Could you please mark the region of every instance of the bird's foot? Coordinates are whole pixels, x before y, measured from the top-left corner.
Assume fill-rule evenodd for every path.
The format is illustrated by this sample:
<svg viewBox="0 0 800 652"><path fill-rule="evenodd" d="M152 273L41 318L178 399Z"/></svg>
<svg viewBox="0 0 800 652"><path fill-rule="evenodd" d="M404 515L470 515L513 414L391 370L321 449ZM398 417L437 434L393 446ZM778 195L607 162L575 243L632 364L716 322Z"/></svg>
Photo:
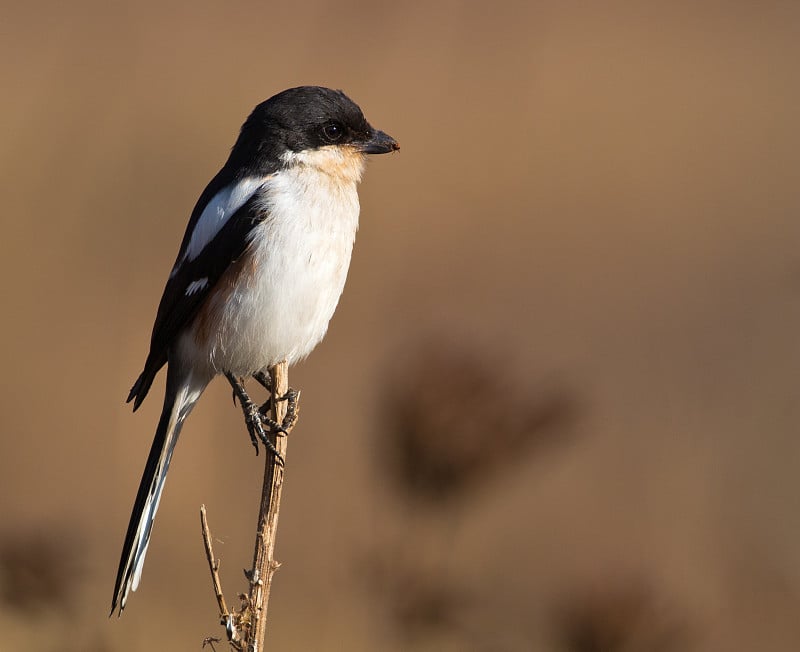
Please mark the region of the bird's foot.
<svg viewBox="0 0 800 652"><path fill-rule="evenodd" d="M283 396L277 398L272 396L260 407L260 411L263 423L273 432L287 435L289 430L294 426L298 418L298 411L299 391L289 388ZM287 401L287 411L281 425L269 417L272 407L273 400L280 401ZM272 381L270 376L263 372L254 373L252 377L268 391L272 394Z"/></svg>
<svg viewBox="0 0 800 652"><path fill-rule="evenodd" d="M280 433L286 434L286 429L270 419L266 419L259 408L250 398L246 392L242 381L229 373L225 373L226 377L233 388L234 398L239 400L244 416L250 439L258 455L258 441L262 443L268 451L274 455L279 464L284 465L284 460L264 429L264 425L268 426L270 433L276 435Z"/></svg>

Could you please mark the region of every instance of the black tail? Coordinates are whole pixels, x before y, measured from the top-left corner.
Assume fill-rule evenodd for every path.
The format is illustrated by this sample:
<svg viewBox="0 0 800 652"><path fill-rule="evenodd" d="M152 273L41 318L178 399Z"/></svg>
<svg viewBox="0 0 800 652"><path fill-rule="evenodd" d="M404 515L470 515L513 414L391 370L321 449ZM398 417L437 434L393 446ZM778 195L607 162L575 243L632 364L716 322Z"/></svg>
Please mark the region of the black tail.
<svg viewBox="0 0 800 652"><path fill-rule="evenodd" d="M183 422L206 385L194 387L189 378L174 379L171 364L168 373L164 405L134 504L123 547L113 594L111 614L119 607L120 616L125 606L129 592L138 587L144 561L161 495L171 459Z"/></svg>

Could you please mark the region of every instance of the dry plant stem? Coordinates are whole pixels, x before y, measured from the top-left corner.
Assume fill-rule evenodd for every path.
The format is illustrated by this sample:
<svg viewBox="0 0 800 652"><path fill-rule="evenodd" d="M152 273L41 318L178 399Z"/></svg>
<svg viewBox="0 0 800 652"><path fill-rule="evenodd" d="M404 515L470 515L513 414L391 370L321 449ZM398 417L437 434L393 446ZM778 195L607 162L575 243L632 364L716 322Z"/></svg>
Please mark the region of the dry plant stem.
<svg viewBox="0 0 800 652"><path fill-rule="evenodd" d="M221 584L218 572L219 568L219 562L215 557L213 551L210 531L208 525L205 505L202 505L200 510L201 524L205 549L214 587L215 596L218 603L221 618L224 618L230 614L227 607L222 591Z"/></svg>
<svg viewBox="0 0 800 652"><path fill-rule="evenodd" d="M258 520L253 564L248 601L251 618L251 625L245 632L244 648L249 652L259 652L264 649L267 619L267 610L273 576L280 564L274 560L274 551L284 476L284 466L279 463L274 455L265 454L265 471ZM281 362L270 370L272 385L271 418L279 424L283 424L288 406L286 400L277 400L286 395L288 390L288 366L286 362ZM286 460L287 436L271 434L268 435L275 438L274 444L282 458Z"/></svg>
<svg viewBox="0 0 800 652"><path fill-rule="evenodd" d="M234 650L243 651L241 640L242 619L241 614L228 611L222 590L218 571L220 563L214 556L210 530L208 526L205 505L201 505L201 527L206 555L210 570L220 613L220 621L225 627L228 640ZM207 637L203 643L204 649L207 643L214 649L213 643L220 640L214 637Z"/></svg>
<svg viewBox="0 0 800 652"><path fill-rule="evenodd" d="M224 616L229 613L222 591L221 584L218 573L219 567L219 562L214 556L210 532L207 521L207 517L205 505L201 505L200 513L201 519L201 526L203 535L204 545L214 587L215 596L217 600L220 612L220 616Z"/></svg>

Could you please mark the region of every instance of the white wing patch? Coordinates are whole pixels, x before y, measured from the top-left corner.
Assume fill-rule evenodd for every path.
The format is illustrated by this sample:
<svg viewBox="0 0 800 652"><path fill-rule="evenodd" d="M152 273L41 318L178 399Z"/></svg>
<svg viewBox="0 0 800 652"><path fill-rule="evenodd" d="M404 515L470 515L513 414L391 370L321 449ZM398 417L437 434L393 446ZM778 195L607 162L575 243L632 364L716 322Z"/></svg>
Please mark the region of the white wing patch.
<svg viewBox="0 0 800 652"><path fill-rule="evenodd" d="M208 286L208 277L205 277L194 281L189 284L185 292L185 296L191 296L196 293L204 289Z"/></svg>
<svg viewBox="0 0 800 652"><path fill-rule="evenodd" d="M252 196L256 194L266 181L266 176L257 178L247 178L225 187L214 196L206 206L195 225L185 252L179 263L175 265L170 276L174 277L183 262L195 260L207 245L219 232L231 216L245 204Z"/></svg>

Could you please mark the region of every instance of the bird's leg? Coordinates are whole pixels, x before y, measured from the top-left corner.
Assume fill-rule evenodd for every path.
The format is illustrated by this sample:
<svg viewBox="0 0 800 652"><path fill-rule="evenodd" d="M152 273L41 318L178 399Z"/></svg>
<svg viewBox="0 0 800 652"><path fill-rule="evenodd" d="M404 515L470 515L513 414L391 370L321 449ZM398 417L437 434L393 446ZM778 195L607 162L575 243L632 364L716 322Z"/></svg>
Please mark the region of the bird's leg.
<svg viewBox="0 0 800 652"><path fill-rule="evenodd" d="M253 378L260 384L268 391L271 392L272 390L272 381L269 375L263 372L264 371L260 371L253 374Z"/></svg>
<svg viewBox="0 0 800 652"><path fill-rule="evenodd" d="M280 464L284 462L282 457L270 440L263 427L264 419L258 407L250 398L246 392L242 380L237 378L231 373L224 374L232 386L234 395L240 401L249 435L252 443L258 453L258 441L260 440L270 453L274 455ZM285 429L275 424L273 428L271 423L267 423L270 427L270 431L276 435L282 432L286 434Z"/></svg>
<svg viewBox="0 0 800 652"><path fill-rule="evenodd" d="M285 433L293 426L297 420L297 407L299 396L299 392L291 388L289 388L284 396L276 398L272 396L272 381L270 376L262 371L254 373L252 377L270 393L270 398L261 406L260 411L265 424L269 426L273 431L277 431ZM287 411L282 423L280 426L274 421L268 417L269 412L272 406L273 399L279 401L288 400Z"/></svg>

